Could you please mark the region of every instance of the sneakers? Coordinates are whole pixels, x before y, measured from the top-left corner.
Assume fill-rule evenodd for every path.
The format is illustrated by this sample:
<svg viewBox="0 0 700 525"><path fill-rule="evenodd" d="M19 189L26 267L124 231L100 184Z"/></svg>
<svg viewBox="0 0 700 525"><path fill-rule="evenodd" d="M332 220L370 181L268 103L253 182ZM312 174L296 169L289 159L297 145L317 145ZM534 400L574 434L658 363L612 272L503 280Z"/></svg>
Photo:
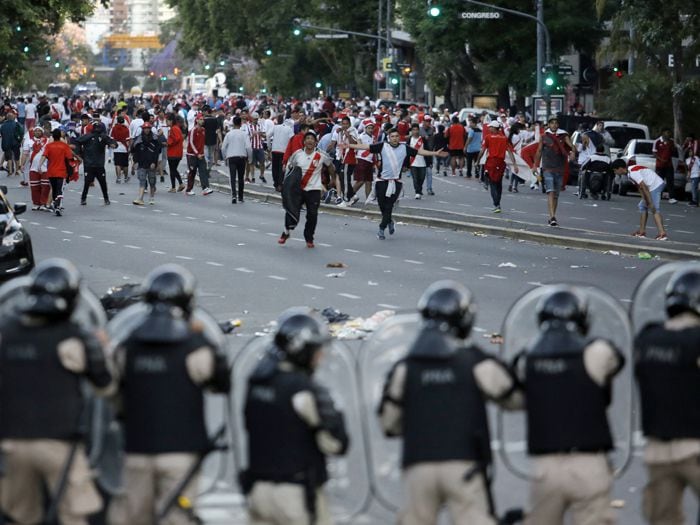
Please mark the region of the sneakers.
<svg viewBox="0 0 700 525"><path fill-rule="evenodd" d="M349 202L340 200L342 201L338 204L338 207L343 207L341 208L348 207L350 205Z"/></svg>
<svg viewBox="0 0 700 525"><path fill-rule="evenodd" d="M339 198L336 198L334 203L337 205L340 205L344 202L342 198L341 197L337 197Z"/></svg>
<svg viewBox="0 0 700 525"><path fill-rule="evenodd" d="M155 201L154 198L150 198L149 201L149 205L155 205Z"/></svg>
<svg viewBox="0 0 700 525"><path fill-rule="evenodd" d="M391 221L388 225L389 234L392 235L395 233L395 225L393 221Z"/></svg>
<svg viewBox="0 0 700 525"><path fill-rule="evenodd" d="M81 200L80 205L84 206L88 203L87 202L86 200Z"/></svg>
<svg viewBox="0 0 700 525"><path fill-rule="evenodd" d="M144 201L140 199L136 199L132 201L132 204L135 205L140 206L144 205Z"/></svg>
<svg viewBox="0 0 700 525"><path fill-rule="evenodd" d="M189 191L184 193L187 195L190 196L194 196L197 194L193 191Z"/></svg>
<svg viewBox="0 0 700 525"><path fill-rule="evenodd" d="M121 184L121 178L117 178L115 182L117 183L115 184Z"/></svg>
<svg viewBox="0 0 700 525"><path fill-rule="evenodd" d="M205 196L209 195L213 193L213 190L210 188L206 188L202 190L202 195Z"/></svg>
<svg viewBox="0 0 700 525"><path fill-rule="evenodd" d="M184 184L180 184L177 189L177 192L183 192L181 191L185 190L185 186Z"/></svg>
<svg viewBox="0 0 700 525"><path fill-rule="evenodd" d="M691 200L691 201L688 202L688 206L698 207L698 202L696 202Z"/></svg>
<svg viewBox="0 0 700 525"><path fill-rule="evenodd" d="M668 202L670 203L668 204L675 204L679 201L678 200L674 198L670 198Z"/></svg>
<svg viewBox="0 0 700 525"><path fill-rule="evenodd" d="M508 192L512 192L513 191L513 187L509 185L508 188Z"/></svg>
<svg viewBox="0 0 700 525"><path fill-rule="evenodd" d="M360 199L359 196L355 195L356 196L353 196L349 202L349 206L352 206L356 204L359 200Z"/></svg>
<svg viewBox="0 0 700 525"><path fill-rule="evenodd" d="M661 233L655 237L655 239L660 241L664 241L668 240L668 237L666 233Z"/></svg>
<svg viewBox="0 0 700 525"><path fill-rule="evenodd" d="M421 200L422 198L422 194L416 194L415 197L416 200Z"/></svg>
<svg viewBox="0 0 700 525"><path fill-rule="evenodd" d="M173 193L177 192L176 188L170 188L168 191L168 193Z"/></svg>
<svg viewBox="0 0 700 525"><path fill-rule="evenodd" d="M330 204L332 200L335 200L333 195L336 195L336 191L333 189L329 189L326 193L322 201L326 204Z"/></svg>
<svg viewBox="0 0 700 525"><path fill-rule="evenodd" d="M631 234L634 237L641 238L645 238L646 236L646 232L636 231Z"/></svg>
<svg viewBox="0 0 700 525"><path fill-rule="evenodd" d="M435 194L433 190L431 189L427 191L428 195L430 196L434 196Z"/></svg>
<svg viewBox="0 0 700 525"><path fill-rule="evenodd" d="M35 206L32 206L31 210L33 211L37 211L41 210L42 206L38 205L33 205Z"/></svg>
<svg viewBox="0 0 700 525"><path fill-rule="evenodd" d="M278 244L284 245L286 242L288 238L289 240L290 234L283 232L278 240Z"/></svg>
<svg viewBox="0 0 700 525"><path fill-rule="evenodd" d="M111 204L110 200L106 199L104 201L104 205L107 206L111 205Z"/></svg>
<svg viewBox="0 0 700 525"><path fill-rule="evenodd" d="M306 243L306 247L311 249L314 248L315 248L315 243L314 245L313 241L307 241Z"/></svg>
<svg viewBox="0 0 700 525"><path fill-rule="evenodd" d="M263 176L261 176L260 179L261 183L266 184L267 182L266 178Z"/></svg>
<svg viewBox="0 0 700 525"><path fill-rule="evenodd" d="M164 176L161 175L160 178L160 182L163 183L165 182L165 180Z"/></svg>
<svg viewBox="0 0 700 525"><path fill-rule="evenodd" d="M515 193L519 193L519 191L517 187L513 187L513 192Z"/></svg>
<svg viewBox="0 0 700 525"><path fill-rule="evenodd" d="M501 209L500 206L495 206L493 210L493 213L501 213ZM550 220L550 224L551 226L551 222Z"/></svg>
<svg viewBox="0 0 700 525"><path fill-rule="evenodd" d="M236 204L237 202L237 200L234 196L231 201L232 204Z"/></svg>
<svg viewBox="0 0 700 525"><path fill-rule="evenodd" d="M25 187L29 185L28 182L24 181L20 181L20 185L24 187Z"/></svg>
<svg viewBox="0 0 700 525"><path fill-rule="evenodd" d="M555 227L559 226L557 221L555 217L551 217L548 222L549 226Z"/></svg>
<svg viewBox="0 0 700 525"><path fill-rule="evenodd" d="M377 238L380 240L384 240L386 239L385 235L384 230L380 228L377 233Z"/></svg>

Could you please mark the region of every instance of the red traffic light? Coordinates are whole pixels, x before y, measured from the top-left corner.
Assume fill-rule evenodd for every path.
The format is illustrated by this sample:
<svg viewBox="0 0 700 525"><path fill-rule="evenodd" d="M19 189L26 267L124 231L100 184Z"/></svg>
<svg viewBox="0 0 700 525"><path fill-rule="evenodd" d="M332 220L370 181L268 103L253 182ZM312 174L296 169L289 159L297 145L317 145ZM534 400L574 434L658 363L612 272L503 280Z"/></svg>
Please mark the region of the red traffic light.
<svg viewBox="0 0 700 525"><path fill-rule="evenodd" d="M618 78L622 78L623 76L624 75L622 71L619 70L615 72L615 76Z"/></svg>

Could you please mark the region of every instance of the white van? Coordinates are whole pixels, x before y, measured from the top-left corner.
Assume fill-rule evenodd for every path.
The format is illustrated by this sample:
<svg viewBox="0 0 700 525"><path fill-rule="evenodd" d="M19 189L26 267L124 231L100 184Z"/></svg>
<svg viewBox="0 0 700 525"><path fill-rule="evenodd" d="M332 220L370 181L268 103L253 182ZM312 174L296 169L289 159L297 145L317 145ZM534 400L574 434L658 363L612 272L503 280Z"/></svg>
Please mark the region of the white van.
<svg viewBox="0 0 700 525"><path fill-rule="evenodd" d="M619 121L604 121L604 127L605 131L609 132L615 142L614 146L610 147L611 158L615 158L618 152L622 151L632 139L637 139L648 140L651 138L648 126L636 123Z"/></svg>

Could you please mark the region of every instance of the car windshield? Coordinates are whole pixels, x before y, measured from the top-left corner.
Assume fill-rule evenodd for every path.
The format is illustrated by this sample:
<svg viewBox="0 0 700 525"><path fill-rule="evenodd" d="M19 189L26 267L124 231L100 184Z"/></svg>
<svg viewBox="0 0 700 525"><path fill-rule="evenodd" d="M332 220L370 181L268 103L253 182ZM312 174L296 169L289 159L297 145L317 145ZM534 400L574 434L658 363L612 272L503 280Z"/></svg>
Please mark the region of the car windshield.
<svg viewBox="0 0 700 525"><path fill-rule="evenodd" d="M648 155L653 156L653 142L637 142L635 148L635 154Z"/></svg>
<svg viewBox="0 0 700 525"><path fill-rule="evenodd" d="M623 149L628 142L633 139L645 139L645 133L643 129L619 126L611 126L604 129L608 131L614 140L616 148Z"/></svg>

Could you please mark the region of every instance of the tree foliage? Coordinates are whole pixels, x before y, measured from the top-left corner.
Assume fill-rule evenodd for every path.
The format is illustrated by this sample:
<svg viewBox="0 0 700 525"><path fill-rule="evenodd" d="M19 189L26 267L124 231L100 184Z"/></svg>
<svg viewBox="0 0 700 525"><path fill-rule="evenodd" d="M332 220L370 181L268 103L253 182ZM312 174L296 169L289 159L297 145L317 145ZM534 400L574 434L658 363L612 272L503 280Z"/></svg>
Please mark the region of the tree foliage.
<svg viewBox="0 0 700 525"><path fill-rule="evenodd" d="M52 38L60 32L66 21L78 22L84 20L93 10L94 2L90 0L7 0L0 2L0 39L0 78L20 79L27 76L27 65L35 61L41 60L52 47Z"/></svg>
<svg viewBox="0 0 700 525"><path fill-rule="evenodd" d="M510 86L523 96L534 92L536 81L536 23L532 20L505 13L498 19L463 19L459 16L462 11L489 11L469 4L461 0L445 0L432 3L440 5L441 13L438 17L427 16L426 0L408 0L400 4L400 14L408 30L415 39L417 51L426 68L428 82L435 91L445 93L452 81L473 86L476 91L507 93ZM579 2L574 9L568 0L552 0L545 3L545 20L551 36L552 46L551 55L554 60L572 47L581 52L591 54L601 39L602 27L596 16L593 3ZM494 1L495 5L535 15L535 4L528 6L517 0Z"/></svg>

